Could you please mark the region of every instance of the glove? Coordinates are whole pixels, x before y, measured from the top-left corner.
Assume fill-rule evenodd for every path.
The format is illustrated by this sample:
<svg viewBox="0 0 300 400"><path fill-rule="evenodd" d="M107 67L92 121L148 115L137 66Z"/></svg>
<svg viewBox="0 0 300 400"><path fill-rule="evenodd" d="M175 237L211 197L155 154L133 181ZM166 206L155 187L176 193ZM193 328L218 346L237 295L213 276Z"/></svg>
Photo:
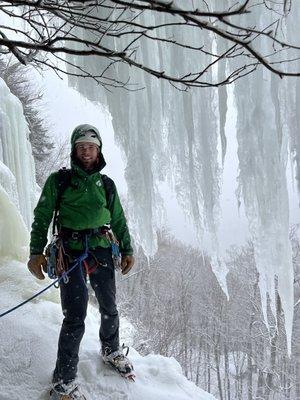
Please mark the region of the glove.
<svg viewBox="0 0 300 400"><path fill-rule="evenodd" d="M133 256L129 255L124 255L126 256L122 256L121 263L121 270L123 275L125 275L130 271L134 264L135 260Z"/></svg>
<svg viewBox="0 0 300 400"><path fill-rule="evenodd" d="M29 271L37 278L41 280L45 279L45 277L42 271L47 272L47 261L44 255L45 254L40 254L36 255L31 255L29 260L27 264Z"/></svg>

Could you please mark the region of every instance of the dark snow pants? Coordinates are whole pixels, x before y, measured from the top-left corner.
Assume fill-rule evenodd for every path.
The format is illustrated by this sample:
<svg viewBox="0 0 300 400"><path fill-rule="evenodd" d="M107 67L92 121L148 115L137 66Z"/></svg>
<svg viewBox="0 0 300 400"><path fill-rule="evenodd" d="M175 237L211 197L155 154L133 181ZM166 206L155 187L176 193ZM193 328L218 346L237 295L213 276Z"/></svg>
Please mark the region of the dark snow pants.
<svg viewBox="0 0 300 400"><path fill-rule="evenodd" d="M85 329L85 320L88 302L88 290L86 284L86 272L78 266L70 274L68 283L60 283L61 302L64 318L59 338L57 360L55 369L53 375L53 383L59 382L64 383L68 383L75 379L77 370L79 348ZM90 282L99 304L99 308L101 316L101 323L99 333L100 340L102 345L102 352L110 353L119 349L119 320L115 297L116 296L115 273L112 258L111 249L99 248L94 249L93 253L99 264L96 270L89 275Z"/></svg>

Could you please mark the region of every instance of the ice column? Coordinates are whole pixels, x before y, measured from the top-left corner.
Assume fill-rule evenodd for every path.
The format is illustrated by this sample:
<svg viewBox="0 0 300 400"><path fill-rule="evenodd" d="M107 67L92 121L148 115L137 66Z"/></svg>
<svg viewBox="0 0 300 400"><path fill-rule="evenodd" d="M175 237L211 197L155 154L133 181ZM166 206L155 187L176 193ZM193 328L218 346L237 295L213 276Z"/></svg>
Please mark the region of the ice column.
<svg viewBox="0 0 300 400"><path fill-rule="evenodd" d="M285 315L286 329L289 347L291 338L293 315L293 271L291 249L289 238L289 219L288 196L286 178L287 148L287 132L282 129L282 122L280 118L279 91L279 78L270 74L261 68L255 75L247 77L237 83L235 88L236 102L238 110L237 123L238 154L239 160L239 194L243 199L254 246L256 264L259 274L259 285L262 299L265 321L268 322L267 313L267 295L269 295L274 316L276 316L275 279L278 276L278 290Z"/></svg>
<svg viewBox="0 0 300 400"><path fill-rule="evenodd" d="M33 158L31 152L31 147L28 138L28 128L23 113L22 107L18 99L12 95L2 79L0 79L0 187L1 209L0 215L1 221L1 231L0 235L1 243L0 255L11 254L21 257L20 253L24 254L24 246L28 245L28 230L32 216L32 212L35 202L35 191L36 189Z"/></svg>

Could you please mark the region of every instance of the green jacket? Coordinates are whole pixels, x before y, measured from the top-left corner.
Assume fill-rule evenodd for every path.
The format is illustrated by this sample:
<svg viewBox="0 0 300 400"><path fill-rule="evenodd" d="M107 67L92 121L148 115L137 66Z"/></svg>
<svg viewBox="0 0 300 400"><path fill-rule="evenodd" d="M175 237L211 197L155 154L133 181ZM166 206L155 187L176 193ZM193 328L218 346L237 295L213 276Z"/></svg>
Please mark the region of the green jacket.
<svg viewBox="0 0 300 400"><path fill-rule="evenodd" d="M88 125L81 125L73 131L71 139L72 152L71 153L71 168L72 172L70 184L63 193L60 204L58 222L59 226L69 228L76 231L87 229L97 228L110 223L112 229L120 244L120 250L123 255L133 255L133 250L131 244L129 232L124 214L117 191L115 189L111 210L108 209L105 191L100 171L106 164L100 150L100 159L96 169L88 173L83 170L76 162L74 155L75 142L82 130L91 130L95 131L101 143L100 135L96 128ZM47 237L48 229L53 217L58 193L58 171L50 175L47 180L42 191L40 198L34 212L34 220L32 226L30 246L30 254L42 254L47 243ZM89 248L93 248L98 246L105 247L109 247L110 243L106 237L96 235L89 238ZM83 244L81 240L68 240L69 249L78 250L83 249Z"/></svg>

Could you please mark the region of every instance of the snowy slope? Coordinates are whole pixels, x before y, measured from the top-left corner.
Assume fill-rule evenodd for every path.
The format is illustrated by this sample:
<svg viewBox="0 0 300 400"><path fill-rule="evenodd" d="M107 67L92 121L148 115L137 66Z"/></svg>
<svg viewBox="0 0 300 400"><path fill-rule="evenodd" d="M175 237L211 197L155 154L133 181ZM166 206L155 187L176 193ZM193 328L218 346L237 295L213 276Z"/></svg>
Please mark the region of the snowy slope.
<svg viewBox="0 0 300 400"><path fill-rule="evenodd" d="M62 318L60 307L58 289L52 288L34 301L0 319L0 400L46 400L52 371L55 361L58 335ZM213 400L214 397L197 387L183 376L180 365L173 359L156 355L140 356L134 349L130 347L130 356L135 366L137 378L135 383L125 381L101 362L99 357L98 328L98 311L90 305L86 323L86 332L82 343L79 367L79 381L88 399L95 400L194 400ZM45 286L49 282L35 280L29 273L23 263L2 258L0 262L0 313L12 306L22 301ZM121 340L130 344L130 325L125 320L121 320Z"/></svg>

